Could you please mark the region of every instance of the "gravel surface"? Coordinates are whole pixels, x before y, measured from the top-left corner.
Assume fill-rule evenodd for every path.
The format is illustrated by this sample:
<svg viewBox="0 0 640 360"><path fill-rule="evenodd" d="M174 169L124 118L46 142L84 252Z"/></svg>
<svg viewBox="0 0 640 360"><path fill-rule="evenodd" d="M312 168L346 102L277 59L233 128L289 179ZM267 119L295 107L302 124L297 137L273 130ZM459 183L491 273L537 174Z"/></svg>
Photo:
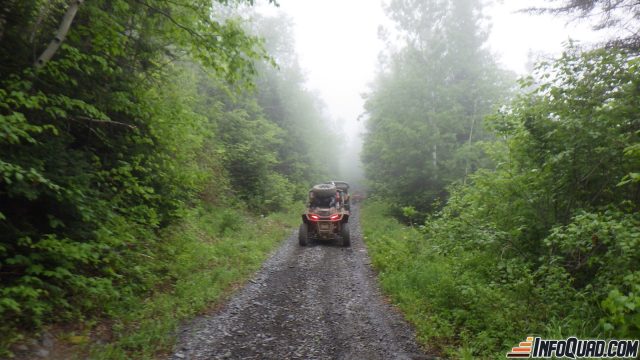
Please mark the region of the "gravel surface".
<svg viewBox="0 0 640 360"><path fill-rule="evenodd" d="M413 331L396 310L384 302L377 285L362 238L359 223L358 209L354 206L350 224L352 246L348 248L341 247L341 241L313 243L306 247L299 247L296 231L263 266L256 276L219 311L215 314L198 318L181 329L178 343L170 359L432 359L425 355L416 343Z"/></svg>

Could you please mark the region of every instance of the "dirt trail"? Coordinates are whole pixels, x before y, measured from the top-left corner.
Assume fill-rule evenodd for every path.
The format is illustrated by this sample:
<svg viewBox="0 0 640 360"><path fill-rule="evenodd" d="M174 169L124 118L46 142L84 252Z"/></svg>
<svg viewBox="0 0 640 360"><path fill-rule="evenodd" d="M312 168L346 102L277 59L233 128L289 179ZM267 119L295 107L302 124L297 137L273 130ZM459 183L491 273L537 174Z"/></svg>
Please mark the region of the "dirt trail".
<svg viewBox="0 0 640 360"><path fill-rule="evenodd" d="M352 243L350 248L341 247L340 242L313 244L307 247L298 247L297 233L293 234L264 265L257 275L216 314L199 318L183 328L171 359L412 359L429 359L416 344L414 334L396 310L384 302L377 287L375 275L371 269L359 226L358 210L356 207L350 220Z"/></svg>

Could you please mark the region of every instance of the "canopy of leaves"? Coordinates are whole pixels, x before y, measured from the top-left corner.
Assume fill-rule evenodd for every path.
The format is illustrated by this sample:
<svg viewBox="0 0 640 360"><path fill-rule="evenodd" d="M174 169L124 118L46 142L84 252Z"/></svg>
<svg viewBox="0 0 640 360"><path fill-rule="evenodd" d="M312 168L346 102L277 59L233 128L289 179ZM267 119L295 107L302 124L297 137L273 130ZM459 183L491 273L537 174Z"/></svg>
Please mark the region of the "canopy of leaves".
<svg viewBox="0 0 640 360"><path fill-rule="evenodd" d="M45 323L108 316L117 300L150 291L162 276L164 265L151 259L168 248L156 234L168 225L177 222L186 210L207 201L221 206L247 208L258 213L283 210L299 198L309 183L327 173L326 162L309 160L323 157L313 146L323 139L303 130L310 129L323 134L330 130L320 108L303 88L301 76L294 82L282 78L298 71L295 63L283 63L277 72L261 38L245 30L248 25L224 5L205 0L100 0L83 2L62 45L52 59L36 71L31 64L46 46L66 9L67 1L6 1L0 9L0 215L0 356L24 329L36 329ZM276 42L281 34L274 30L269 34Z"/></svg>

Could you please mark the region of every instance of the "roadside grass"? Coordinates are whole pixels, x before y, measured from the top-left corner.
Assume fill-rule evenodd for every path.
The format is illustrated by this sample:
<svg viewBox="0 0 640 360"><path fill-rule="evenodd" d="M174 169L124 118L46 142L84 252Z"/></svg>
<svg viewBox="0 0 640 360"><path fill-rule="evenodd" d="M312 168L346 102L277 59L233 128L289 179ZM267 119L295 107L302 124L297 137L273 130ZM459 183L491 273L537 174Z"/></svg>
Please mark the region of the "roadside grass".
<svg viewBox="0 0 640 360"><path fill-rule="evenodd" d="M417 242L422 236L418 230L408 226L404 226L388 214L388 207L382 203L368 201L361 209L361 224L364 234L364 238L373 266L378 272L379 281L383 290L401 310L407 319L416 329L419 342L423 345L427 345L429 339L436 335L431 332L433 321L438 321L429 313L429 305L425 296L417 292L416 282L432 281L441 283L447 280L442 278L446 273L445 269L438 269L439 265L434 263L424 264L434 268L423 271L416 271L415 253L411 253ZM433 279L423 279L429 276Z"/></svg>
<svg viewBox="0 0 640 360"><path fill-rule="evenodd" d="M496 349L506 348L502 341L527 334L519 334L517 328L520 324L510 317L520 311L516 304L511 303L512 295L498 288L487 286L485 279L486 274L482 274L483 263L488 261L481 252L467 251L446 256L431 248L438 245L430 242L417 228L403 225L390 215L388 205L369 201L361 209L361 220L365 241L374 267L378 272L381 287L416 330L417 339L430 352L446 358L467 359L504 357Z"/></svg>
<svg viewBox="0 0 640 360"><path fill-rule="evenodd" d="M94 324L90 333L92 340L86 345L78 348L79 352L93 359L152 359L169 353L175 341L175 333L180 323L217 306L255 272L269 255L287 236L297 223L297 212L271 214L265 217L252 217L237 210L213 208L200 208L189 213L180 224L168 228L161 236L164 251L159 258L150 259L162 273L158 278L154 291L144 296L123 296L107 324Z"/></svg>

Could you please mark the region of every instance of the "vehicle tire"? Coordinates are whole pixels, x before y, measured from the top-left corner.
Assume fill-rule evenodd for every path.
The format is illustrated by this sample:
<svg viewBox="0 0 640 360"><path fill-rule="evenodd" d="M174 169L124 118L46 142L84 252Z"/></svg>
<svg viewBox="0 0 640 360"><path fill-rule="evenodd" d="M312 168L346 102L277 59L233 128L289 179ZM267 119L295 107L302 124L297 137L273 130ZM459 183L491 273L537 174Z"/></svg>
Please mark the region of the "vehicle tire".
<svg viewBox="0 0 640 360"><path fill-rule="evenodd" d="M328 196L335 195L337 190L338 189L334 186L336 185L328 184L320 184L313 186L312 191L316 196Z"/></svg>
<svg viewBox="0 0 640 360"><path fill-rule="evenodd" d="M340 234L342 238L342 243L344 247L350 247L351 244L350 239L350 234L349 227L347 223L343 223L345 224L342 224L341 232Z"/></svg>
<svg viewBox="0 0 640 360"><path fill-rule="evenodd" d="M299 237L299 245L302 246L307 246L309 242L309 237L308 224L304 223L300 224L298 239Z"/></svg>

